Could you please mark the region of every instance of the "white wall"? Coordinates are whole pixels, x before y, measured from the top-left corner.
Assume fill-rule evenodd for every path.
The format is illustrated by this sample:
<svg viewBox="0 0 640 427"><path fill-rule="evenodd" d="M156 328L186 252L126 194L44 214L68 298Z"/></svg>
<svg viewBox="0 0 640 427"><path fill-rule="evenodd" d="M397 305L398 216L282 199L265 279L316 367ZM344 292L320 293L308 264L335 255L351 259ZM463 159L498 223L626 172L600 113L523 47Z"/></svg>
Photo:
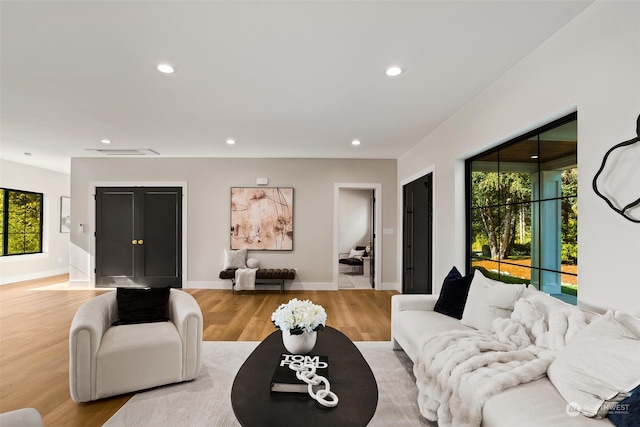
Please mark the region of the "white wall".
<svg viewBox="0 0 640 427"><path fill-rule="evenodd" d="M217 278L224 262L224 249L229 249L230 187L255 186L256 177L269 177L269 186L294 187L294 251L250 251L249 256L258 258L263 266L269 268L298 268L298 277L293 286L309 289L328 289L333 287L334 249L334 184L339 182L358 183L380 183L382 187L382 227L393 229L396 223L396 160L296 159L165 158L126 159L100 158L74 158L71 162L72 228L71 239L74 280L86 280L91 277L90 260L94 254L92 205L94 201L91 189L96 183L169 182L185 182L187 194L187 243L184 249L187 258L186 287L229 287L228 281L222 282ZM382 236L382 281L395 286L397 269L395 236ZM79 230L78 223L87 224L83 231Z"/></svg>
<svg viewBox="0 0 640 427"><path fill-rule="evenodd" d="M68 174L61 173L4 160L0 160L0 187L19 190L38 192L43 193L44 197L43 202L43 253L38 254L0 257L0 284L4 284L67 273L69 269L69 233L60 233L59 229L60 219L60 196L70 196L70 178Z"/></svg>
<svg viewBox="0 0 640 427"><path fill-rule="evenodd" d="M358 245L365 246L369 243L371 223L370 225L371 198L372 190L344 189L340 189L339 200L339 253L347 253L353 248Z"/></svg>
<svg viewBox="0 0 640 427"><path fill-rule="evenodd" d="M435 271L435 292L439 291L442 280L453 264L463 268L465 261L464 159L573 111L578 111L579 224L579 305L601 309L612 308L640 315L640 280L636 269L640 255L640 225L626 220L609 208L592 190L591 183L605 152L612 146L635 136L636 119L640 111L640 2L602 2L594 4L441 125L398 161L398 182L425 168L434 168L436 172L435 204L436 242L434 265ZM638 196L639 182L626 181Z"/></svg>

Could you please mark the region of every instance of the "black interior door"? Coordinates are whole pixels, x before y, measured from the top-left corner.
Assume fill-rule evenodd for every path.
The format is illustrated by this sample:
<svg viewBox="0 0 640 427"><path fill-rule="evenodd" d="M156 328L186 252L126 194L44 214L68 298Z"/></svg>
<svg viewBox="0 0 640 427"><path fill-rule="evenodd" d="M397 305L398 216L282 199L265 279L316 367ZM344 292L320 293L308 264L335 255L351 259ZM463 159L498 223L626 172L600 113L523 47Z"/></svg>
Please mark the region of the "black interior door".
<svg viewBox="0 0 640 427"><path fill-rule="evenodd" d="M370 251L369 255L370 259L369 268L369 282L371 287L374 288L375 286L375 255L376 255L374 250L375 246L375 238L376 240L375 231L376 220L375 215L375 191L372 190L370 200L370 232L369 241Z"/></svg>
<svg viewBox="0 0 640 427"><path fill-rule="evenodd" d="M96 195L96 287L181 287L182 279L181 269L182 263L181 251L182 233L182 187L97 187Z"/></svg>
<svg viewBox="0 0 640 427"><path fill-rule="evenodd" d="M432 287L432 175L428 174L410 183L403 186L403 293L432 293Z"/></svg>

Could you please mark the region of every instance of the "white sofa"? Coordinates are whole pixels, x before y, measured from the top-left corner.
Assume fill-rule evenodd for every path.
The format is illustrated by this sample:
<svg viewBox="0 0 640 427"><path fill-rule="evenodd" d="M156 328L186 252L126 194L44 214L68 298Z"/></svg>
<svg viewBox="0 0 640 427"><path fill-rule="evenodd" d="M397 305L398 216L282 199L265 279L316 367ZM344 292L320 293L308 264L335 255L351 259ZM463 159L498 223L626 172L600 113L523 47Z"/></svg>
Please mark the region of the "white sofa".
<svg viewBox="0 0 640 427"><path fill-rule="evenodd" d="M183 291L171 289L166 307L169 321L111 326L119 318L116 292L109 292L85 302L75 314L70 330L69 341L69 379L71 398L77 402L85 402L130 392L193 379L199 375L201 364L200 356L203 326L202 312L194 297Z"/></svg>
<svg viewBox="0 0 640 427"><path fill-rule="evenodd" d="M560 426L588 427L593 426L612 426L611 422L606 418L592 418L576 413L569 414L566 401L547 376L507 389L492 396L485 403L481 413L482 420L481 425L486 427L541 426L549 427ZM394 350L403 350L414 363L414 372L422 346L426 343L437 334L447 331L470 331L474 328L465 325L458 319L433 311L440 295L403 294L392 296L391 327L392 342ZM586 319L590 322L601 315L587 313ZM635 346L633 352L640 347ZM640 328L634 331L640 333Z"/></svg>

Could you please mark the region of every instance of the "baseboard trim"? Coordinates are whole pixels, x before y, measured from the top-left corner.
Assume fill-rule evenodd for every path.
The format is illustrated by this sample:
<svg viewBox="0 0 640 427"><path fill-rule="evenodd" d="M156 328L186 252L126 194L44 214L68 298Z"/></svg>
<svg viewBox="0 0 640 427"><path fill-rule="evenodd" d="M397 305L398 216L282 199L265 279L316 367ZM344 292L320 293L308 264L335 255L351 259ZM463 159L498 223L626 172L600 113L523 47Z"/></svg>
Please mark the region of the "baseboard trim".
<svg viewBox="0 0 640 427"><path fill-rule="evenodd" d="M380 285L380 290L391 290L400 292L399 285L398 283L394 282L382 282Z"/></svg>
<svg viewBox="0 0 640 427"><path fill-rule="evenodd" d="M60 269L55 269L28 274L14 276L4 277L0 278L0 285L3 285L32 280L40 279L69 273L69 268L58 268Z"/></svg>

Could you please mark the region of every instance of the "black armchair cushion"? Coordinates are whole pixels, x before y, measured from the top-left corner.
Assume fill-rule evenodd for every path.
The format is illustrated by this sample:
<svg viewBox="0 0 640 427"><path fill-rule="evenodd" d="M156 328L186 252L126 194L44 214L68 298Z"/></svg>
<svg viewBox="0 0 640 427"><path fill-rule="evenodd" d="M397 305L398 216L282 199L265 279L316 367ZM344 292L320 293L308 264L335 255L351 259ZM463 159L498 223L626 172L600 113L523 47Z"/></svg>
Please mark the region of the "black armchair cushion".
<svg viewBox="0 0 640 427"><path fill-rule="evenodd" d="M116 296L118 307L118 313L119 319L114 322L112 326L131 324L161 322L170 320L167 315L167 308L171 287L155 288L126 288L118 287Z"/></svg>

